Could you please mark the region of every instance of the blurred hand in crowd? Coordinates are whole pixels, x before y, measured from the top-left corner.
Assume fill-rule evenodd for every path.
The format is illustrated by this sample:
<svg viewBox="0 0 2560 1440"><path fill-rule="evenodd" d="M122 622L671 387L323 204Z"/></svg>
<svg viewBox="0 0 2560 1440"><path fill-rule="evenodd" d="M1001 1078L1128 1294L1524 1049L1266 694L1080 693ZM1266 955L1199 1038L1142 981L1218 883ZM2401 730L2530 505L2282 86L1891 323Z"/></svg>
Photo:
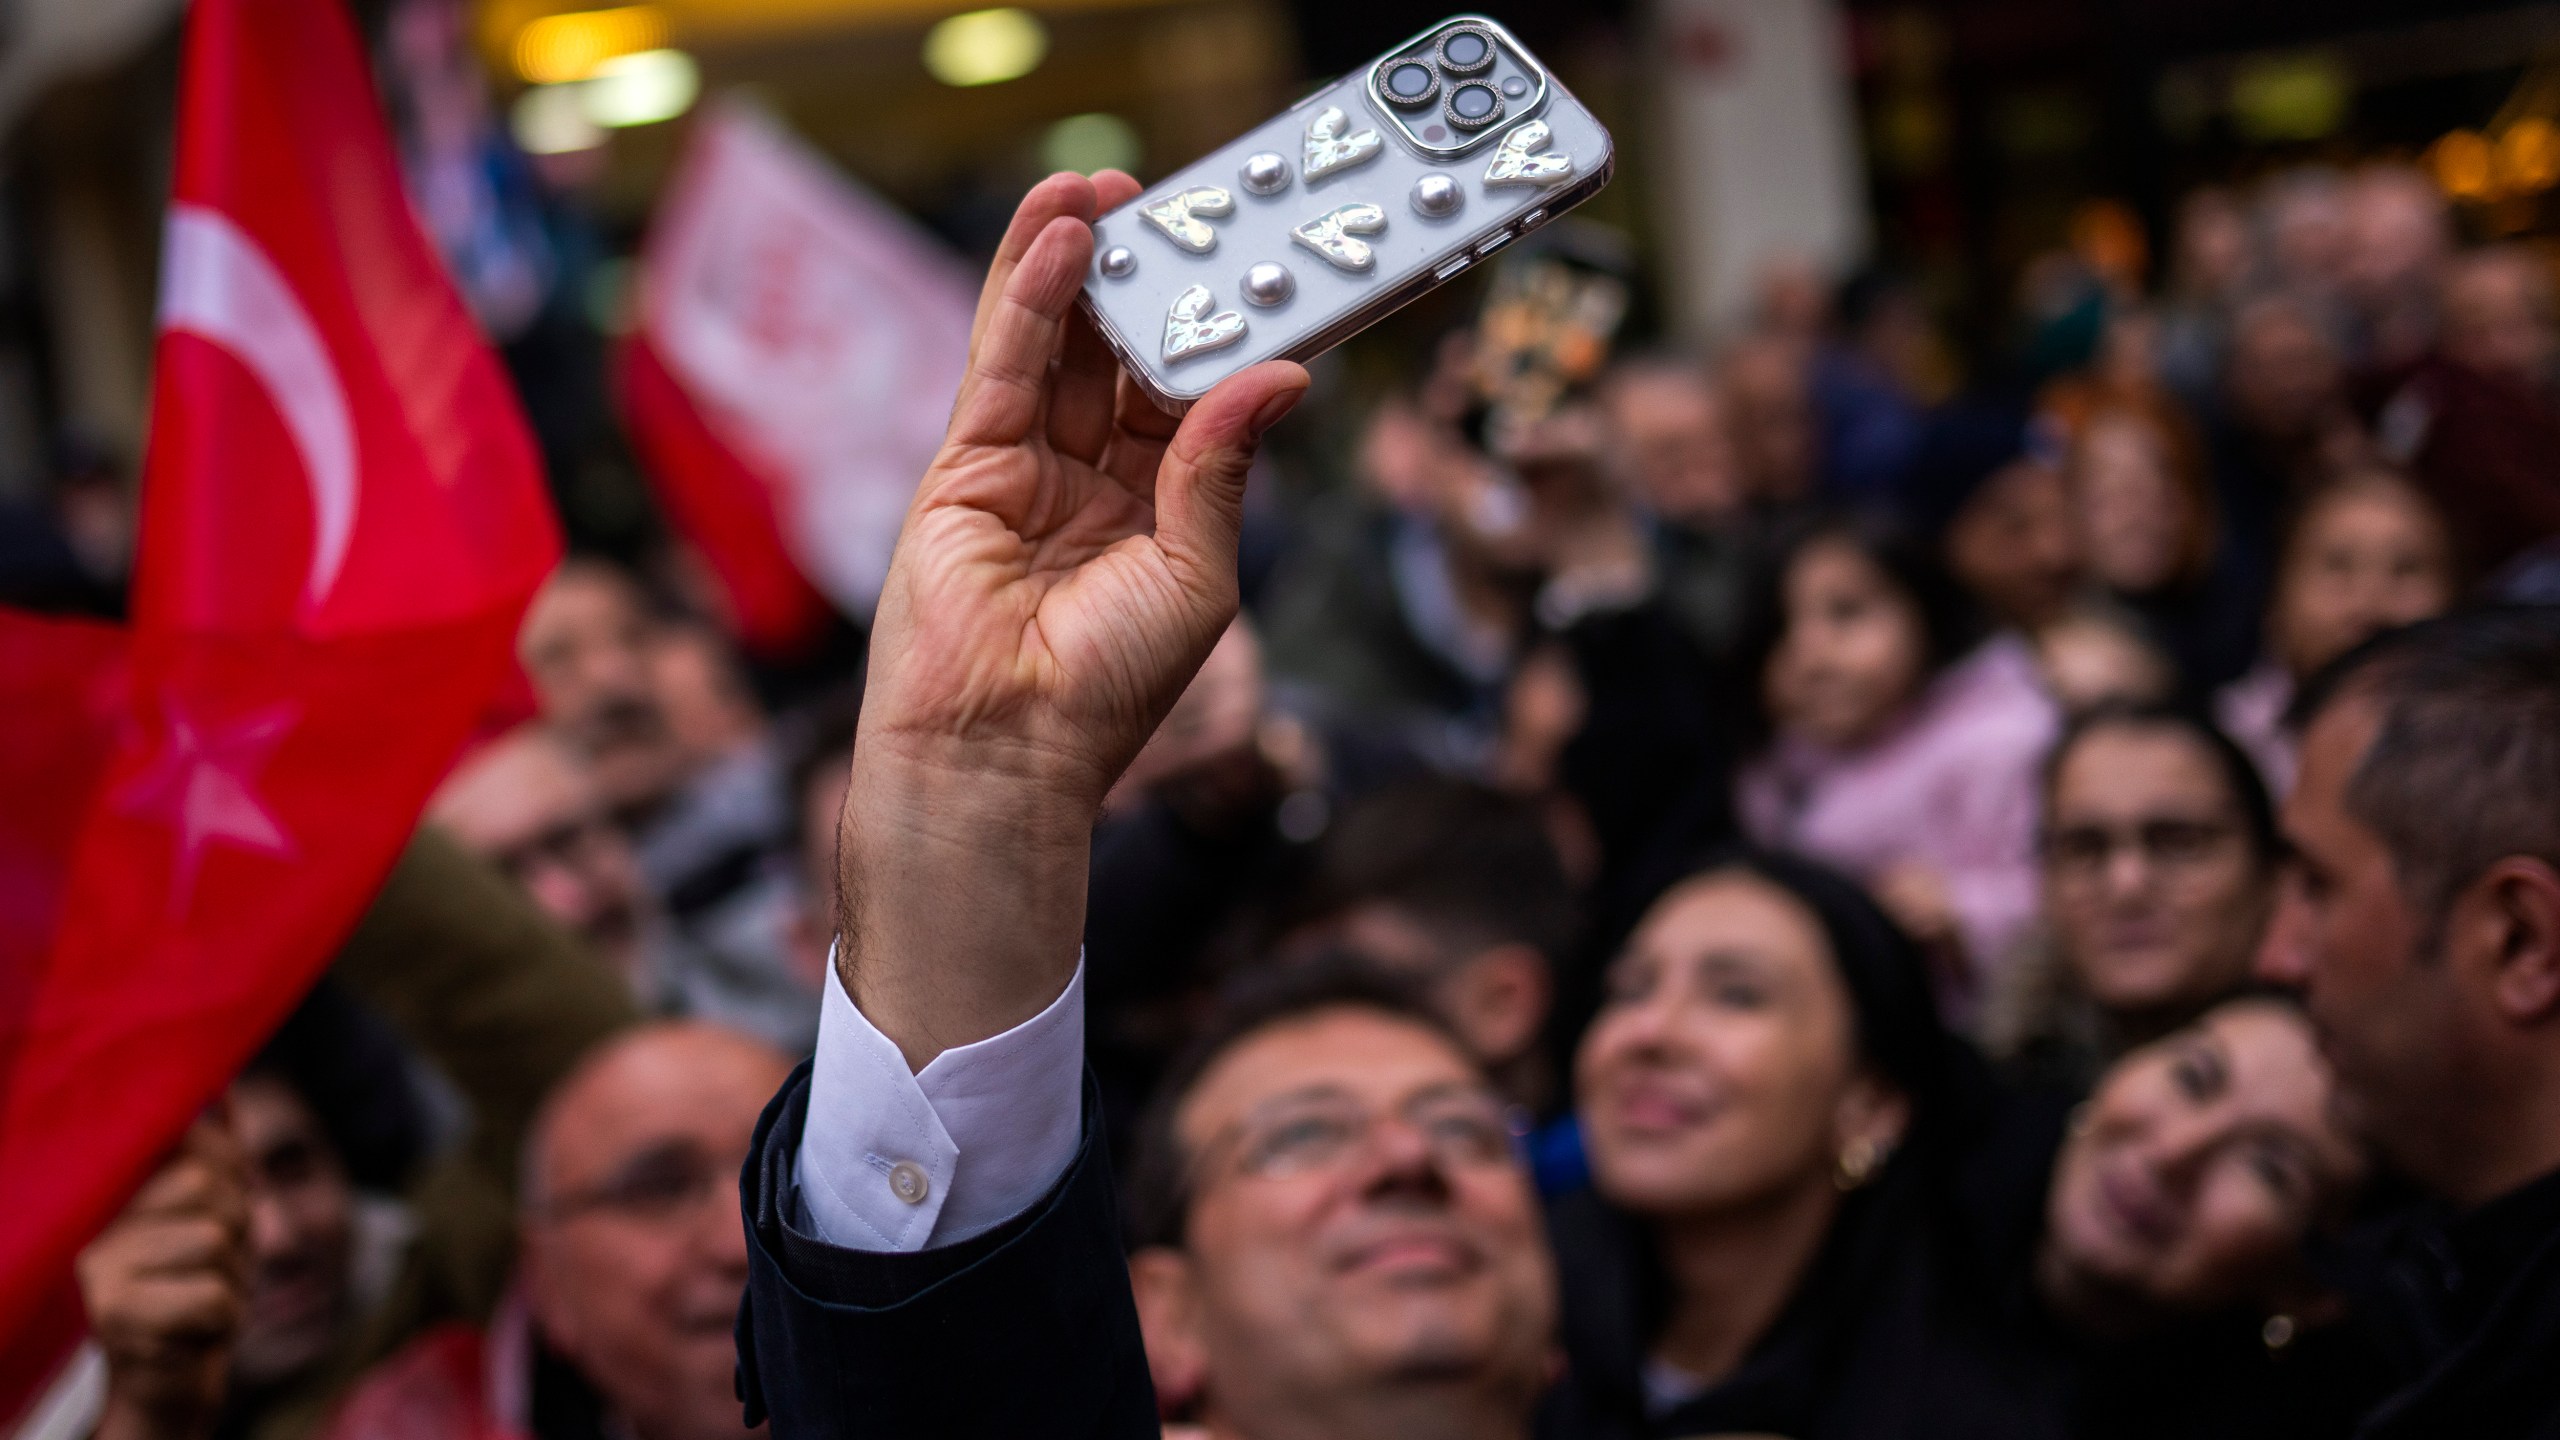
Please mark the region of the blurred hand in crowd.
<svg viewBox="0 0 2560 1440"><path fill-rule="evenodd" d="M2367 1160L2333 1105L2335 1082L2303 1014L2285 1000L2247 999L2226 1003L2193 1025L2127 1056L2110 1069L2076 1119L2055 1167L2037 1279L2045 1298L2070 1321L2100 1334L2121 1335L2242 1303L2300 1316L2319 1296L2302 1260L2301 1242L2315 1224L2337 1220L2367 1170Z"/></svg>
<svg viewBox="0 0 2560 1440"><path fill-rule="evenodd" d="M625 820L647 813L680 783L689 761L658 690L652 655L659 633L636 583L604 560L573 558L563 563L530 606L519 634L518 654L536 693L542 717L587 758L609 809Z"/></svg>
<svg viewBox="0 0 2560 1440"><path fill-rule="evenodd" d="M1139 192L1128 175L1053 175L1027 195L993 260L973 329L971 355L942 450L921 480L874 621L868 691L841 833L847 922L838 967L852 998L919 1068L943 1048L993 1035L1045 1009L1072 975L1082 922L1092 824L1106 795L1197 671L1237 611L1236 555L1245 475L1256 440L1304 394L1305 371L1282 361L1252 366L1217 384L1178 421L1147 402L1072 305L1092 256L1092 217Z"/></svg>
<svg viewBox="0 0 2560 1440"><path fill-rule="evenodd" d="M2105 609L2081 607L2046 626L2033 637L2040 667L2049 690L2066 715L2076 715L2110 702L2144 704L2168 700L2179 683L2174 663L2132 620Z"/></svg>
<svg viewBox="0 0 2560 1440"><path fill-rule="evenodd" d="M722 1440L745 1433L734 1385L736 1318L746 1284L747 1250L736 1185L759 1113L792 1069L789 1059L752 1038L703 1023L665 1023L630 1032L589 1057L547 1100L532 1135L522 1208L522 1266L526 1297L543 1342L577 1368L639 1440Z"/></svg>
<svg viewBox="0 0 2560 1440"><path fill-rule="evenodd" d="M425 817L517 881L544 912L589 942L597 956L637 988L642 983L644 923L650 908L629 839L610 821L591 766L546 726L527 723L467 756L431 798Z"/></svg>
<svg viewBox="0 0 2560 1440"><path fill-rule="evenodd" d="M2363 471L2338 482L2309 500L2297 519L2278 572L2270 619L2269 650L2297 681L2305 678L2376 633L2443 613L2456 597L2449 538L2433 505L2409 483L2385 471Z"/></svg>
<svg viewBox="0 0 2560 1440"><path fill-rule="evenodd" d="M242 1148L225 1119L207 1118L193 1125L174 1154L149 1178L125 1209L78 1257L77 1274L84 1308L108 1369L106 1407L92 1440L176 1440L209 1435L227 1392L232 1354L247 1315L250 1268L248 1180Z"/></svg>

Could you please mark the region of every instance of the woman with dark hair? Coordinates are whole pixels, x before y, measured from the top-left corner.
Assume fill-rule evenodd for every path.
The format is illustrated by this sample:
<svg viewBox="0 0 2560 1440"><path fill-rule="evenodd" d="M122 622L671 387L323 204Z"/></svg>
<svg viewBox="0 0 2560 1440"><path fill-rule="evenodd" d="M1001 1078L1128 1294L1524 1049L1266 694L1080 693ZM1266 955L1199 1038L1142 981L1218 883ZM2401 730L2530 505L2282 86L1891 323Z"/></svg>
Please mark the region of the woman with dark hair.
<svg viewBox="0 0 2560 1440"><path fill-rule="evenodd" d="M2108 705L2073 720L2045 764L2041 856L2044 934L2020 949L1986 1015L1983 1040L2022 1077L2081 1092L2125 1050L2173 1031L2245 987L2274 902L2279 844L2270 798L2249 756L2207 719L2175 707Z"/></svg>
<svg viewBox="0 0 2560 1440"><path fill-rule="evenodd" d="M1977 641L1956 592L1924 549L1907 535L1880 522L1836 515L1810 521L1781 544L1760 593L1748 671L1761 685L1766 738L1737 783L1737 802L1745 831L1756 843L1816 857L1866 884L1900 923L1929 949L1943 1011L1969 1020L1990 975L2032 920L2035 908L2036 766L2060 723L2030 647L2012 632Z"/></svg>
<svg viewBox="0 0 2560 1440"><path fill-rule="evenodd" d="M1557 1399L1564 1434L1584 1438L1764 1432L1811 1440L1868 1437L2051 1435L2050 1377L2003 1344L1974 1283L1954 1190L2001 1111L1971 1053L1939 1027L1916 949L1851 881L1802 860L1745 854L1707 865L1672 887L1644 917L1607 973L1608 994L1576 1057L1579 1111L1595 1184L1553 1206L1569 1375ZM2046 1150L2029 1152L2022 1174L2039 1177Z"/></svg>
<svg viewBox="0 0 2560 1440"><path fill-rule="evenodd" d="M2335 1082L2306 1017L2292 1000L2262 994L2227 1001L2115 1061L2073 1117L2053 1169L2040 1235L2028 1264L2031 1330L2056 1337L2074 1362L2071 1432L2083 1440L2175 1436L2195 1440L2326 1440L2351 1434L2390 1373L2307 1262L2305 1239L2344 1221L2370 1163L2335 1107Z"/></svg>

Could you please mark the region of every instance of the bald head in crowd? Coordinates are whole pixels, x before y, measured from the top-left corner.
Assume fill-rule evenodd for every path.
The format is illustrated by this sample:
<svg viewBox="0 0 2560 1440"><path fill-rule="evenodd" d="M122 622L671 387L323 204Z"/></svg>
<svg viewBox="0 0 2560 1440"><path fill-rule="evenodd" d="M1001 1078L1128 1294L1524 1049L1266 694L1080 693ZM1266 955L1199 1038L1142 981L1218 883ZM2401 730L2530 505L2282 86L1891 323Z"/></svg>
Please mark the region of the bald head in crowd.
<svg viewBox="0 0 2560 1440"><path fill-rule="evenodd" d="M556 1088L541 1110L528 1144L522 1205L522 1272L526 1296L544 1344L578 1370L638 1440L722 1440L747 1433L734 1389L734 1324L746 1282L747 1254L736 1186L758 1116L792 1069L788 1058L753 1038L707 1023L667 1022L638 1028L599 1048Z"/></svg>

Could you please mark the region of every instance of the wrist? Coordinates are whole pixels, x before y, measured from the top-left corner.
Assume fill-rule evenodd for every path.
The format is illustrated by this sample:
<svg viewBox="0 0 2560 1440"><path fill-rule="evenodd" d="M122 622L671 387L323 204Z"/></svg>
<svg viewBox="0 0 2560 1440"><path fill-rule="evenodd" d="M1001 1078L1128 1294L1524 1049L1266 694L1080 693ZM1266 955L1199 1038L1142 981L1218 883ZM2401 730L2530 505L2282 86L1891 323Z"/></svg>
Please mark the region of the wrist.
<svg viewBox="0 0 2560 1440"><path fill-rule="evenodd" d="M1100 799L1090 786L1025 765L968 761L867 737L859 740L838 838L843 908L836 968L849 996L918 1069L942 1050L1000 1033L1045 1009L1071 977L1080 948L1091 837Z"/></svg>

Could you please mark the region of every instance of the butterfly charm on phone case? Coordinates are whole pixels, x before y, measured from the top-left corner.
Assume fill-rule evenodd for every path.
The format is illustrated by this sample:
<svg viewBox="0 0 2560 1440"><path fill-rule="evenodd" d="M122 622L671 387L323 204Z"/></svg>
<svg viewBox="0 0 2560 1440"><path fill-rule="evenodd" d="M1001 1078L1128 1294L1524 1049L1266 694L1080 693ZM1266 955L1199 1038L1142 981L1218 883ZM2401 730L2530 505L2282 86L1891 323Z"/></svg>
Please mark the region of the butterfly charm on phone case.
<svg viewBox="0 0 2560 1440"><path fill-rule="evenodd" d="M1163 353L1168 363L1229 345L1242 337L1247 323L1238 312L1231 310L1208 314L1214 298L1207 287L1197 284L1187 287L1173 300L1166 325Z"/></svg>
<svg viewBox="0 0 2560 1440"><path fill-rule="evenodd" d="M1291 230L1292 238L1340 269L1357 272L1370 270L1374 263L1374 249L1355 235L1380 233L1387 224L1384 208L1374 203L1356 202L1335 208Z"/></svg>
<svg viewBox="0 0 2560 1440"><path fill-rule="evenodd" d="M1550 127L1542 120L1531 120L1506 134L1497 147L1483 179L1487 185L1520 185L1541 186L1573 174L1573 161L1565 151L1541 151L1551 137Z"/></svg>
<svg viewBox="0 0 2560 1440"><path fill-rule="evenodd" d="M1311 182L1373 159L1382 152L1382 140L1375 128L1345 135L1350 120L1339 106L1327 106L1310 121L1305 135L1303 173L1305 179Z"/></svg>
<svg viewBox="0 0 2560 1440"><path fill-rule="evenodd" d="M1193 253L1206 253L1215 247L1216 233L1198 217L1219 217L1233 213L1234 201L1230 192L1219 186L1205 185L1187 189L1141 207L1142 216L1177 246Z"/></svg>

